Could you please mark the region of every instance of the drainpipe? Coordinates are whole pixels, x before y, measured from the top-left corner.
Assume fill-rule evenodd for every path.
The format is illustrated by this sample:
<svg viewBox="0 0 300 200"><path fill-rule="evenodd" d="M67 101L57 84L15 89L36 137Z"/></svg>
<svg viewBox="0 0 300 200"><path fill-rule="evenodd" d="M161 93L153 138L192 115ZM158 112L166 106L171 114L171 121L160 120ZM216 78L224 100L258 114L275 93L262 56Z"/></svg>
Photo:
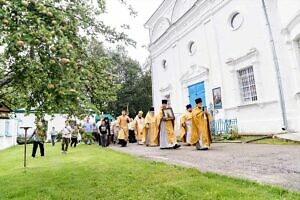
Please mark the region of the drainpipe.
<svg viewBox="0 0 300 200"><path fill-rule="evenodd" d="M153 65L151 52L149 57L150 61L150 68L151 78L151 82L152 96L152 106L154 106L154 89L153 82L154 84L153 79Z"/></svg>
<svg viewBox="0 0 300 200"><path fill-rule="evenodd" d="M269 33L270 43L272 50L273 60L276 73L277 82L278 86L280 103L281 111L282 116L283 124L282 130L286 130L288 129L288 125L287 118L285 100L283 90L282 82L279 65L278 58L275 45L272 29L270 23L270 21L266 6L265 1L266 0L262 0L262 4L268 30Z"/></svg>

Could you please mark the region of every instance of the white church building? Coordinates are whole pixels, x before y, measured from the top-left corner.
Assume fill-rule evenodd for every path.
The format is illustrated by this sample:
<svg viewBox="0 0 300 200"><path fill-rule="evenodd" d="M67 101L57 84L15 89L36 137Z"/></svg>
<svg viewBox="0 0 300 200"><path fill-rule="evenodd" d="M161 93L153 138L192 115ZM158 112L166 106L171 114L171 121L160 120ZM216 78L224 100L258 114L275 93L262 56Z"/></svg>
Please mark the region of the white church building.
<svg viewBox="0 0 300 200"><path fill-rule="evenodd" d="M175 113L179 115L185 111L185 104L194 103L195 98L201 97L205 106L209 111L213 111L215 119L237 119L239 133L280 133L283 128L293 132L300 132L300 0L164 0L144 26L149 30L150 42L149 46L152 75L153 104L158 109L162 99L168 99Z"/></svg>

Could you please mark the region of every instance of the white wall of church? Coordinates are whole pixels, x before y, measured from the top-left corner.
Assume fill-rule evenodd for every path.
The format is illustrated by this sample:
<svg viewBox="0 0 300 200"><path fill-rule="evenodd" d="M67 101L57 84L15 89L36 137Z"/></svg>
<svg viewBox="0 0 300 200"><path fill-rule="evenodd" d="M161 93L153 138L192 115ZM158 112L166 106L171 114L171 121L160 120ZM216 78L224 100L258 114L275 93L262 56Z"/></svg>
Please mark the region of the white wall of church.
<svg viewBox="0 0 300 200"><path fill-rule="evenodd" d="M300 114L299 116L300 108L300 49L300 1L292 0L278 0L277 5L281 23L281 27L277 28L279 30L284 39L277 42L278 48L283 56L280 57L281 66L283 66L282 70L284 73L284 82L286 90L285 96L287 97L287 110L289 118L288 122L290 127L295 130L300 130Z"/></svg>
<svg viewBox="0 0 300 200"><path fill-rule="evenodd" d="M0 119L0 150L3 149L7 148L16 144L17 130L16 132L17 128L16 125L13 120Z"/></svg>
<svg viewBox="0 0 300 200"><path fill-rule="evenodd" d="M276 0L278 1L277 6L278 4L278 8L280 15L281 21L283 25L286 25L291 22L292 19L296 17L299 13L300 3L300 1L296 0Z"/></svg>
<svg viewBox="0 0 300 200"><path fill-rule="evenodd" d="M239 128L241 132L279 132L282 126L280 112L278 104L278 97L273 60L267 32L266 22L261 7L261 1L243 1L242 5L240 1L231 1L215 14L213 23L218 25L215 31L217 39L220 58L223 71L224 105L224 109L226 114L226 118L237 118L239 123ZM241 94L237 77L238 71L249 66L253 66L258 100L250 103L243 103L241 100ZM236 12L242 13L243 22L240 28L233 30L230 26L230 16ZM227 62L231 60L233 62ZM268 77L264 76L268 74Z"/></svg>
<svg viewBox="0 0 300 200"><path fill-rule="evenodd" d="M150 51L152 63L154 102L155 107L159 108L161 99L169 95L174 111L179 114L184 112L185 106L189 101L188 86L201 81L205 82L206 101L208 109L213 102L212 89L221 86L222 94L223 108L216 114L215 118L238 118L239 132L250 133L273 133L280 132L283 125L280 107L279 95L275 70L267 26L260 0L234 0L220 1L222 0L210 1L198 1L190 11L183 16L181 12L172 15L179 19L161 35L159 39L151 40ZM284 13L280 13L278 0L266 0L268 12L270 16L272 28L279 57L279 62L281 69L289 125L292 130L300 131L299 122L299 89L299 62L294 48L296 44L292 42L294 46L288 45L286 37L282 34L284 26L281 24L288 23L286 19L280 20ZM257 101L246 103L242 101L238 75L238 71L250 66L253 66L257 95ZM231 28L230 19L237 12L241 14L242 18L241 26L236 29ZM194 42L193 53L189 52L189 46L190 42ZM155 14L152 19L152 24L148 23L149 28L155 24ZM166 70L163 69L162 60L166 60ZM166 16L170 17L169 9ZM161 11L159 18L163 16ZM297 11L300 13L300 6Z"/></svg>

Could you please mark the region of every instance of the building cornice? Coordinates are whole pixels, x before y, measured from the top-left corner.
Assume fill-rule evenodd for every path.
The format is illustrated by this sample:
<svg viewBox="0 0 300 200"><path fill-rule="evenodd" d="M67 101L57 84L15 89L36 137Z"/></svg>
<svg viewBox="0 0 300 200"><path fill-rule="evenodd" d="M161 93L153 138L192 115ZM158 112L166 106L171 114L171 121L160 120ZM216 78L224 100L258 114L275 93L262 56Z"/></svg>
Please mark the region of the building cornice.
<svg viewBox="0 0 300 200"><path fill-rule="evenodd" d="M175 23L180 20L180 19L184 17L184 15L190 12L190 10L192 10L196 4L197 3L200 1L206 1L204 0L196 0L194 4L182 15L176 20L174 19L175 15L174 17L175 13L175 8L177 8L178 2L180 0L176 0L176 1L173 7L171 16L171 20L172 24Z"/></svg>
<svg viewBox="0 0 300 200"><path fill-rule="evenodd" d="M228 58L226 62L227 65L236 65L236 64L241 62L252 57L256 57L258 54L258 50L255 48L250 49L247 53L246 53L236 58Z"/></svg>
<svg viewBox="0 0 300 200"><path fill-rule="evenodd" d="M171 21L172 23L169 27L165 32L164 34L163 34L159 37L153 41L152 42L149 46L149 48L157 43L161 40L164 39L165 35L171 33L174 28L179 25L181 21L183 21L186 16L190 14L192 10L196 8L196 7L199 3L200 2L199 0L190 8L190 9L177 20L174 22L175 21ZM203 0L205 1L201 1L202 3L208 2L208 0ZM174 7L173 9L172 13L173 11L174 13ZM173 17L173 13L172 14Z"/></svg>
<svg viewBox="0 0 300 200"><path fill-rule="evenodd" d="M292 29L297 25L300 24L300 11L296 13L297 14L293 16L287 25L286 25L284 30L290 31Z"/></svg>
<svg viewBox="0 0 300 200"><path fill-rule="evenodd" d="M217 0L213 2L206 0L204 1L197 1L193 7L175 23L170 26L159 38L151 43L149 47L149 51L151 52L151 57L154 58L158 56L184 36L194 29L194 27L206 22L210 20L208 19L232 0L221 1L223 0Z"/></svg>
<svg viewBox="0 0 300 200"><path fill-rule="evenodd" d="M181 76L180 81L183 86L184 86L188 85L195 80L203 79L203 77L208 77L209 69L205 67L197 65L193 65Z"/></svg>
<svg viewBox="0 0 300 200"><path fill-rule="evenodd" d="M167 10L171 5L172 7L172 1L175 1L173 0L164 0L156 10L147 21L144 25L145 28L149 29L150 27L150 26L154 25L159 18L162 17L163 14L165 10Z"/></svg>

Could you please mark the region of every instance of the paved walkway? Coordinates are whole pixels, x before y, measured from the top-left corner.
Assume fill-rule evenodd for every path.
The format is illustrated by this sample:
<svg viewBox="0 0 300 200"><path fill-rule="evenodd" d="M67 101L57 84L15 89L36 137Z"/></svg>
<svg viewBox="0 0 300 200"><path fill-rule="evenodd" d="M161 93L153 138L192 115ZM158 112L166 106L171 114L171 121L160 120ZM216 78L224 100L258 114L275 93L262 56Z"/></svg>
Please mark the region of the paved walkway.
<svg viewBox="0 0 300 200"><path fill-rule="evenodd" d="M300 133L288 133L284 134L279 134L275 136L282 139L284 139L294 141L300 142Z"/></svg>
<svg viewBox="0 0 300 200"><path fill-rule="evenodd" d="M208 151L197 151L192 147L187 147L185 146L177 150L161 150L156 147L152 147L139 146L135 144L129 144L129 146L125 148L121 148L118 146L111 147L115 150L138 156L144 158L182 166L196 168L204 172L212 172L230 176L249 179L262 183L270 184L300 192L300 145L273 145L251 144L213 144L213 148Z"/></svg>

